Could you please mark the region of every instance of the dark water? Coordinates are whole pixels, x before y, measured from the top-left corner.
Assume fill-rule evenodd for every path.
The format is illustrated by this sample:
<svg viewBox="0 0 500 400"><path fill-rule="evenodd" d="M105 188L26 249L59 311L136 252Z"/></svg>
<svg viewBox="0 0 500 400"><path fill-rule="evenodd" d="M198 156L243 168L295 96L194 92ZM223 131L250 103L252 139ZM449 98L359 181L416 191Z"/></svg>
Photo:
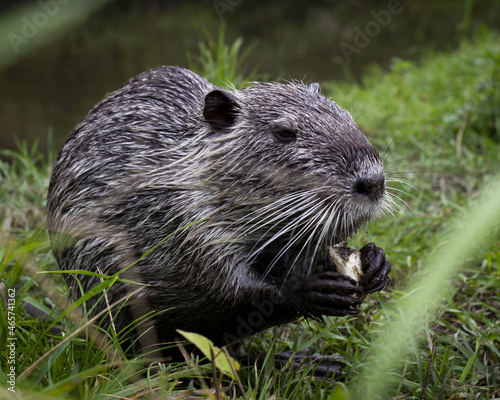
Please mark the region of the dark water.
<svg viewBox="0 0 500 400"><path fill-rule="evenodd" d="M448 50L455 48L460 39L469 37L485 24L491 29L500 28L500 0L390 1L352 0L348 1L283 1L220 0L216 1L121 1L113 2L65 34L63 38L49 44L0 71L0 148L14 148L14 135L31 143L38 138L43 149L49 132L53 132L56 145L60 146L73 128L91 107L107 93L117 88L130 77L148 68L163 64L188 66L186 53L198 54L198 42L205 40L207 33L215 37L222 22L227 25L226 39L231 44L238 36L244 39L244 48L251 46L253 50L242 65L243 75L255 66L270 79L303 79L307 81L346 80L357 81L368 65L376 63L388 69L393 58L416 59L427 49Z"/></svg>

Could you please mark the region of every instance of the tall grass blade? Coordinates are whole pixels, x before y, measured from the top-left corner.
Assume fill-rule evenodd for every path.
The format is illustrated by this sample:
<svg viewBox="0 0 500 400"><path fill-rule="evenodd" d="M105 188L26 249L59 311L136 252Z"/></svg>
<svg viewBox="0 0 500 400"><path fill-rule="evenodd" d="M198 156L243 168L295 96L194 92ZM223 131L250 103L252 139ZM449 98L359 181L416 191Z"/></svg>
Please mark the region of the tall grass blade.
<svg viewBox="0 0 500 400"><path fill-rule="evenodd" d="M477 203L464 217L454 222L454 228L451 235L443 239L441 248L431 258L427 264L427 274L412 287L408 289L408 294L396 307L400 308L399 315L387 324L387 331L372 347L372 354L370 360L366 365L364 373L360 380L360 386L354 395L356 399L386 399L390 389L395 383L392 374L396 365L405 354L407 346L407 338L415 335L423 329L429 318L443 299L446 293L450 293L452 289L449 284L451 280L461 268L465 260L474 254L477 248L486 241L491 231L500 224L500 176L492 184L485 188ZM474 355L469 361L473 363L475 359Z"/></svg>

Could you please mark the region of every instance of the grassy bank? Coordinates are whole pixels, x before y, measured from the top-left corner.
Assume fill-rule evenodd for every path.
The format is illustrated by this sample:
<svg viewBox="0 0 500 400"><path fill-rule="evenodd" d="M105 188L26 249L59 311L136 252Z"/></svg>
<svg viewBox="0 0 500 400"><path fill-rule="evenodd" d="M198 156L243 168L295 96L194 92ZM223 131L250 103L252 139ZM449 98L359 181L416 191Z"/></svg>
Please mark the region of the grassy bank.
<svg viewBox="0 0 500 400"><path fill-rule="evenodd" d="M369 358L384 346L384 337L394 332L394 322L406 316L424 317L424 321L407 321L412 330L402 328L398 350L389 361L383 360L390 373L383 378L384 399L500 399L500 324L500 235L498 229L488 229L484 238L458 262L454 262L438 294L429 292L419 306L425 313L408 312L412 306L405 303L441 265L431 264L449 245L457 230L466 231L472 227L466 217L500 169L500 48L498 35L484 34L473 43L464 42L453 54L429 54L418 65L396 60L389 72L374 68L365 78L362 86L323 82L323 91L351 112L364 132L385 156L391 191L400 197L401 208L391 216L372 224L354 238L354 247L372 240L385 249L393 265L393 281L387 291L369 298L356 318L325 318L325 325L309 321L278 328L259 334L246 344L249 349L259 352L297 350L313 346L318 353L343 355L347 362L345 378L338 383L312 380L309 368L298 373L290 370L276 371L269 362L262 368L246 368L239 373L241 386L224 379L220 385L228 388L229 397L263 399L300 399L304 398L345 399L357 394L359 398L377 398L374 394L362 395L358 392L378 364ZM82 327L71 322L64 305L66 289L60 275L45 272L57 270L44 230L44 205L53 157L43 158L36 150L21 146L20 152L3 152L0 167L0 215L2 222L0 257L0 273L5 285L4 311L0 315L0 385L8 382L9 310L15 315L17 397L5 388L0 388L0 398L105 398L116 397L205 398L209 396L191 388L199 386L199 375L213 376L211 368L202 360L199 365L162 365L157 375L148 376L140 363L129 362L85 338ZM65 333L50 331L48 325L23 313L22 301L37 305L59 321ZM15 302L8 303L10 289L15 289ZM491 211L491 221L498 221L498 215Z"/></svg>

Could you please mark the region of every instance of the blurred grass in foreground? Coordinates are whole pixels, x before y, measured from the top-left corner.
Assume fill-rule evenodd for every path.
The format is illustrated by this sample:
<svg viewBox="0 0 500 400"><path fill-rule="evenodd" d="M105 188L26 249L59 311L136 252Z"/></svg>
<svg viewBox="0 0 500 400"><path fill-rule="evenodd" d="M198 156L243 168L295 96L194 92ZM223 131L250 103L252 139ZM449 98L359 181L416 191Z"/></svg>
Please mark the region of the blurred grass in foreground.
<svg viewBox="0 0 500 400"><path fill-rule="evenodd" d="M413 283L403 292L408 293L386 311L390 316L386 324L383 335L371 345L369 362L365 363L363 376L359 379L360 387L355 390L355 398L364 399L386 399L390 394L391 386L397 385L392 373L397 366L408 354L410 349L408 343L422 332L427 324L434 323L436 308L452 295L454 290L451 283L461 270L466 259L477 257L478 250L489 240L492 233L497 235L500 224L500 176L497 176L484 190L480 197L466 214L453 222L453 232L441 239L440 247L429 259L424 266L425 274L421 279ZM465 380L472 371L472 366L476 361L477 349L460 376L460 380ZM500 384L498 376L490 376ZM500 274L499 265L496 271L490 272ZM493 341L495 333L491 332ZM499 330L496 334L498 340Z"/></svg>

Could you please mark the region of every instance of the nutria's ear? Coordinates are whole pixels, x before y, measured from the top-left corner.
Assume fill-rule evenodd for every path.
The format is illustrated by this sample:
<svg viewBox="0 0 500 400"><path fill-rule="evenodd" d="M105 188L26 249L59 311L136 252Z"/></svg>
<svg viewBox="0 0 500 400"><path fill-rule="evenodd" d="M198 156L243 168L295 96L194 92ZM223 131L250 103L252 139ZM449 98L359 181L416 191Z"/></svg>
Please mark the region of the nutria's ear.
<svg viewBox="0 0 500 400"><path fill-rule="evenodd" d="M205 104L203 112L203 115L206 121L216 130L218 130L229 127L233 125L239 112L240 107L234 95L227 91L220 89L214 90L208 93L205 98Z"/></svg>
<svg viewBox="0 0 500 400"><path fill-rule="evenodd" d="M314 82L308 86L308 90L309 90L315 93L320 94L321 92L321 88L319 84L320 83Z"/></svg>

